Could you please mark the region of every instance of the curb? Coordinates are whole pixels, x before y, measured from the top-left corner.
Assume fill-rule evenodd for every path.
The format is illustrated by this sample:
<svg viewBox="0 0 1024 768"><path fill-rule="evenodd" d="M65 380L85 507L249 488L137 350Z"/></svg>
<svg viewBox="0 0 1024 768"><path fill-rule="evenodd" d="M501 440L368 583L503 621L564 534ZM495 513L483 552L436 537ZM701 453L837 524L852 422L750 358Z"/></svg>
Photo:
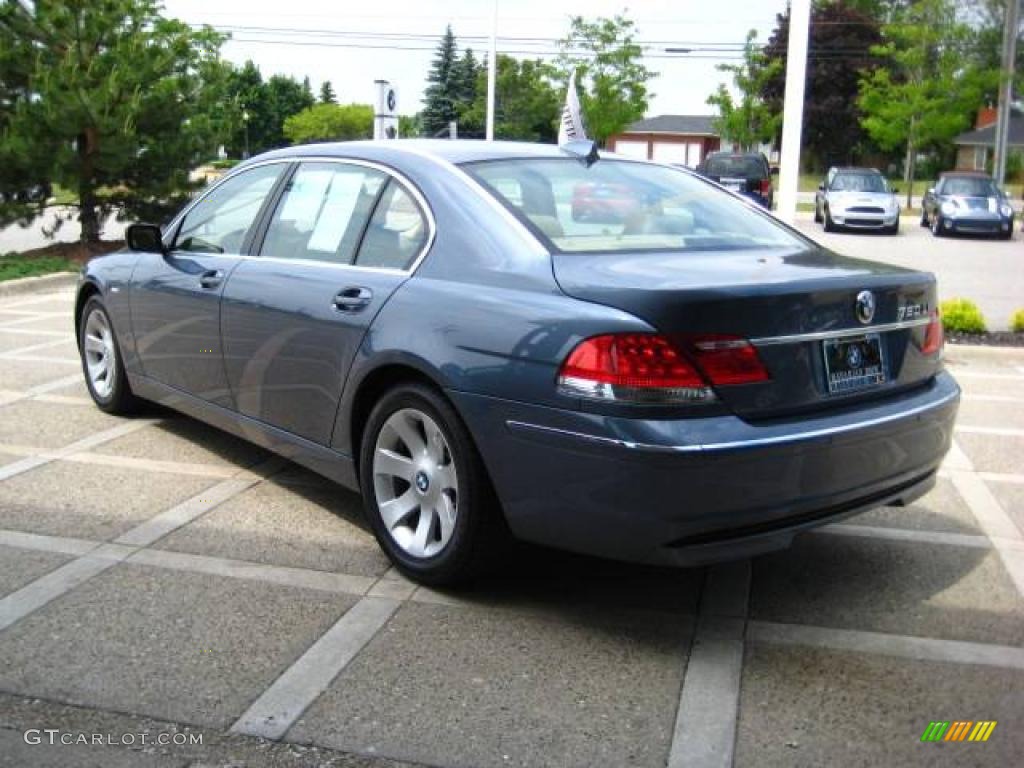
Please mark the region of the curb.
<svg viewBox="0 0 1024 768"><path fill-rule="evenodd" d="M76 285L79 278L78 272L65 272L33 277L23 278L0 282L0 298L36 293L42 293L52 290Z"/></svg>

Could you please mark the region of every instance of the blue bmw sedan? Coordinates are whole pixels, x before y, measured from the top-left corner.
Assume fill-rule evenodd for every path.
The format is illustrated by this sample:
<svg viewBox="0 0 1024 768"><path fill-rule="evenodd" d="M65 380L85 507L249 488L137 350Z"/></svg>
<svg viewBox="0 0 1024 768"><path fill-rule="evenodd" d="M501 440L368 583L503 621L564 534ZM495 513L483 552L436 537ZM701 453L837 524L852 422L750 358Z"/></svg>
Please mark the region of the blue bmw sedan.
<svg viewBox="0 0 1024 768"><path fill-rule="evenodd" d="M950 441L960 390L942 365L943 340L933 275L838 256L777 221L770 214L686 169L531 144L415 140L306 146L271 152L240 165L161 228L138 224L128 230L128 249L92 260L83 271L74 315L85 377L95 403L109 413L129 413L142 399L161 403L252 441L362 493L369 525L399 570L426 584L453 584L473 577L507 537L628 561L686 565L739 557L786 546L796 533L877 506L906 504L930 489ZM575 216L573 203L593 189L612 189L632 202L600 217Z"/></svg>

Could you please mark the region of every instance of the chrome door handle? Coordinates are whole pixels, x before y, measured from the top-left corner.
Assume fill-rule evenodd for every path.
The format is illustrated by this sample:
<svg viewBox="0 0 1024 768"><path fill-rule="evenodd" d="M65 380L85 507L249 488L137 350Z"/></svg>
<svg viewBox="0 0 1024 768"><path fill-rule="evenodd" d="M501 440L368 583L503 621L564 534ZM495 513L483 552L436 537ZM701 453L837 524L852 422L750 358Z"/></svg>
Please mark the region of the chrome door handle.
<svg viewBox="0 0 1024 768"><path fill-rule="evenodd" d="M351 312L357 312L367 307L370 303L373 296L372 291L368 288L359 286L345 288L336 295L333 300L333 304L334 308L340 311Z"/></svg>
<svg viewBox="0 0 1024 768"><path fill-rule="evenodd" d="M222 270L209 270L203 273L202 273L199 279L200 286L204 288L215 288L219 286L222 281L224 274Z"/></svg>

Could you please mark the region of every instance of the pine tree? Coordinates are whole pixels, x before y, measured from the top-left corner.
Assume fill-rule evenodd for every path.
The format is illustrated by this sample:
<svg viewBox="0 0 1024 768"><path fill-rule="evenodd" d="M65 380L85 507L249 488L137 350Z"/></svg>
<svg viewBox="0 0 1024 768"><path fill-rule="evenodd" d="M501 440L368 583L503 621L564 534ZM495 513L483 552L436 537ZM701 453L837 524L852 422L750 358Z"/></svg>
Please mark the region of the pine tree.
<svg viewBox="0 0 1024 768"><path fill-rule="evenodd" d="M447 128L450 121L457 119L458 113L458 99L456 82L457 44L450 24L438 46L428 78L428 86L425 92L422 119L424 133L428 136L432 136Z"/></svg>
<svg viewBox="0 0 1024 768"><path fill-rule="evenodd" d="M336 95L330 80L326 80L321 84L319 99L320 103L325 103L336 104L337 100Z"/></svg>
<svg viewBox="0 0 1024 768"><path fill-rule="evenodd" d="M189 170L212 156L230 118L222 86L228 73L218 54L224 37L208 28L195 30L184 23L162 17L155 0L63 0L38 0L32 4L6 1L0 4L0 189L35 178L56 184L78 193L82 241L98 241L103 217L116 209L129 217L156 220L186 199L191 188ZM0 201L0 219L30 220L42 210L21 208L6 199Z"/></svg>
<svg viewBox="0 0 1024 768"><path fill-rule="evenodd" d="M453 95L457 102L459 112L469 109L475 101L477 96L477 85L478 75L482 68L476 58L472 49L466 49L463 54L455 63L453 69Z"/></svg>

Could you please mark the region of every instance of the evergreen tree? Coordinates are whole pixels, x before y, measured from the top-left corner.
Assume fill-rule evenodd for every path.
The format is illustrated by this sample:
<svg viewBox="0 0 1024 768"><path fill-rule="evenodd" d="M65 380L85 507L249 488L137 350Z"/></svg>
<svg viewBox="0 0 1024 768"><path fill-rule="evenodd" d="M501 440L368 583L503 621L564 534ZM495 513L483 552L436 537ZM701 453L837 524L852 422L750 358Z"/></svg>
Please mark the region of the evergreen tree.
<svg viewBox="0 0 1024 768"><path fill-rule="evenodd" d="M428 86L425 92L422 116L422 125L424 133L428 136L432 136L447 128L450 121L457 119L459 102L456 77L457 51L456 41L450 24L438 46L428 78Z"/></svg>
<svg viewBox="0 0 1024 768"><path fill-rule="evenodd" d="M184 23L162 17L155 0L36 0L32 4L11 0L0 0L0 157L0 188L7 190L31 180L52 182L77 192L82 241L96 241L101 237L100 221L115 209L130 217L157 219L180 204L190 192L189 170L213 155L228 120L222 87L227 72L218 55L223 36L208 28L194 30ZM31 219L42 211L25 207L4 197L0 202L0 219Z"/></svg>
<svg viewBox="0 0 1024 768"><path fill-rule="evenodd" d="M322 84L320 90L319 99L320 103L328 104L326 103L336 104L337 100L336 95L330 80L325 80Z"/></svg>
<svg viewBox="0 0 1024 768"><path fill-rule="evenodd" d="M453 94L459 106L460 113L470 108L476 100L478 91L478 76L482 70L486 74L486 65L478 63L472 49L466 49L463 54L455 63L453 75Z"/></svg>

